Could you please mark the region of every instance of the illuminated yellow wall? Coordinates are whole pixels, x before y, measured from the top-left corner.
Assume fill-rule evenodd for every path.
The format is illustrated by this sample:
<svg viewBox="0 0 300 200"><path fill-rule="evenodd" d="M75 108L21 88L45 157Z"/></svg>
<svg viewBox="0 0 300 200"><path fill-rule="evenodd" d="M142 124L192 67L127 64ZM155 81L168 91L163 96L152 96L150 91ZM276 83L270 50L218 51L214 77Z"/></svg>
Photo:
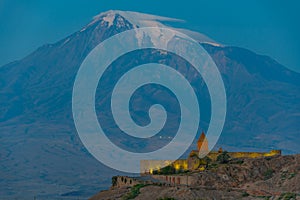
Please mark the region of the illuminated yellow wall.
<svg viewBox="0 0 300 200"><path fill-rule="evenodd" d="M179 160L174 160L176 161L170 160L141 160L140 163L140 172L143 174L152 174L154 170L159 170L164 167L170 165L171 165L177 170L187 170L188 168L188 163L186 159L181 159Z"/></svg>
<svg viewBox="0 0 300 200"><path fill-rule="evenodd" d="M179 169L186 170L188 169L188 163L186 159L179 159L181 160L177 160L172 164L176 170L181 170Z"/></svg>
<svg viewBox="0 0 300 200"><path fill-rule="evenodd" d="M232 158L253 158L266 157L278 155L281 155L281 150L272 150L269 152L228 152L228 155ZM207 156L213 160L217 160L217 157L222 153L216 152L210 152Z"/></svg>
<svg viewBox="0 0 300 200"><path fill-rule="evenodd" d="M164 167L170 165L171 165L177 170L182 170L195 169L195 167L189 165L188 159L181 159L176 161L168 160L142 160L140 164L141 170L141 174L152 174L154 170L159 170ZM278 155L281 155L281 150L272 150L269 152L228 152L228 155L232 158L253 158L266 157ZM216 161L218 156L222 153L221 152L213 151L214 152L210 152L207 156L214 161ZM191 152L190 156L195 154L194 153L196 152ZM189 163L192 164L196 164L194 163Z"/></svg>

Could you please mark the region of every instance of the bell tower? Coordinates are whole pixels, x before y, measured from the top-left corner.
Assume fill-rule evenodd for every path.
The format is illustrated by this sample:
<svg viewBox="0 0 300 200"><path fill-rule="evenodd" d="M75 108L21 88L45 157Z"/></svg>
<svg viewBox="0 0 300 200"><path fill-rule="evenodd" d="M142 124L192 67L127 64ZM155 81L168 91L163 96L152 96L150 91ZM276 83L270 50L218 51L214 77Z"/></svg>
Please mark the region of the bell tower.
<svg viewBox="0 0 300 200"><path fill-rule="evenodd" d="M202 132L198 140L197 144L199 155L208 153L209 152L208 145L208 141L204 133L205 132Z"/></svg>

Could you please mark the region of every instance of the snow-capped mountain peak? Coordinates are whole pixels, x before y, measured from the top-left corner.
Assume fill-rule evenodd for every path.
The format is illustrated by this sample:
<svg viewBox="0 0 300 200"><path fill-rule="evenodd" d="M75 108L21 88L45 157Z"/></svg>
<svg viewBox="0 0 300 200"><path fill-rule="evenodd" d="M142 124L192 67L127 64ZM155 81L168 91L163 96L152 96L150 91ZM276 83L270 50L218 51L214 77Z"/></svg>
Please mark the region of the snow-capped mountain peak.
<svg viewBox="0 0 300 200"><path fill-rule="evenodd" d="M100 22L102 24L106 23L108 27L115 25L115 26L120 27L125 24L124 23L123 19L126 19L134 28L147 27L159 27L170 28L183 33L191 37L201 43L207 43L211 44L215 46L219 46L222 45L207 36L203 34L198 32L180 28L172 27L164 24L168 22L183 23L186 21L179 19L166 17L136 12L115 10L111 10L106 12L101 13L93 17L93 20L84 28L81 30L84 31L88 27ZM121 15L123 17L117 17Z"/></svg>
<svg viewBox="0 0 300 200"><path fill-rule="evenodd" d="M111 10L106 12L100 13L100 14L93 17L93 21L90 23L92 24L100 20L105 20L103 21L109 22L109 25L112 25L113 20L114 20L116 15L119 15L123 17L136 27L165 27L165 25L161 22L185 22L182 20L172 18L164 17L148 14L141 13L129 11Z"/></svg>

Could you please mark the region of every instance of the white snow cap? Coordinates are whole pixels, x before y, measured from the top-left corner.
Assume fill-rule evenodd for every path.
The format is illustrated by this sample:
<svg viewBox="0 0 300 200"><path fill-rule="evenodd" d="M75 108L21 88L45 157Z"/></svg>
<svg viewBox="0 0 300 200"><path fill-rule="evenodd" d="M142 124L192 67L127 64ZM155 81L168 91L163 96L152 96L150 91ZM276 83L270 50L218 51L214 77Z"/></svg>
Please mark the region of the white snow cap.
<svg viewBox="0 0 300 200"><path fill-rule="evenodd" d="M182 20L173 18L165 17L154 15L141 13L137 12L127 11L113 10L109 10L109 11L101 13L93 17L93 21L89 24L87 25L89 26L101 20L107 22L109 27L113 25L116 15L120 15L121 16L131 23L134 27L138 28L139 27L164 27L173 29L183 33L191 37L197 41L201 43L207 43L216 46L220 46L222 45L207 36L201 33L181 28L176 28L165 25L164 22L176 22L183 23L186 21Z"/></svg>

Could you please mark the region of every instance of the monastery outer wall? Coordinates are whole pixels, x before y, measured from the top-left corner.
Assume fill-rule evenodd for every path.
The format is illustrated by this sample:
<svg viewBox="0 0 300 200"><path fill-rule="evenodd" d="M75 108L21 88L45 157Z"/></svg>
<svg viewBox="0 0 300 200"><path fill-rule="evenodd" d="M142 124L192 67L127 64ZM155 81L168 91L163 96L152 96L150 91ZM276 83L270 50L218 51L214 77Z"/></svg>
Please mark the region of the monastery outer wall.
<svg viewBox="0 0 300 200"><path fill-rule="evenodd" d="M111 186L116 187L130 187L135 185L141 183L141 181L139 181L134 178L126 176L114 176L113 179L115 178L117 180L113 181L113 185Z"/></svg>
<svg viewBox="0 0 300 200"><path fill-rule="evenodd" d="M281 155L281 150L272 150L269 152L228 152L228 155L232 158L252 158L267 157L272 156ZM222 153L220 152L210 152L207 156L213 160L217 160L217 157Z"/></svg>
<svg viewBox="0 0 300 200"><path fill-rule="evenodd" d="M187 175L151 175L151 177L164 183L169 184L173 186L180 185L184 185L188 186L195 185L196 181L195 177Z"/></svg>

